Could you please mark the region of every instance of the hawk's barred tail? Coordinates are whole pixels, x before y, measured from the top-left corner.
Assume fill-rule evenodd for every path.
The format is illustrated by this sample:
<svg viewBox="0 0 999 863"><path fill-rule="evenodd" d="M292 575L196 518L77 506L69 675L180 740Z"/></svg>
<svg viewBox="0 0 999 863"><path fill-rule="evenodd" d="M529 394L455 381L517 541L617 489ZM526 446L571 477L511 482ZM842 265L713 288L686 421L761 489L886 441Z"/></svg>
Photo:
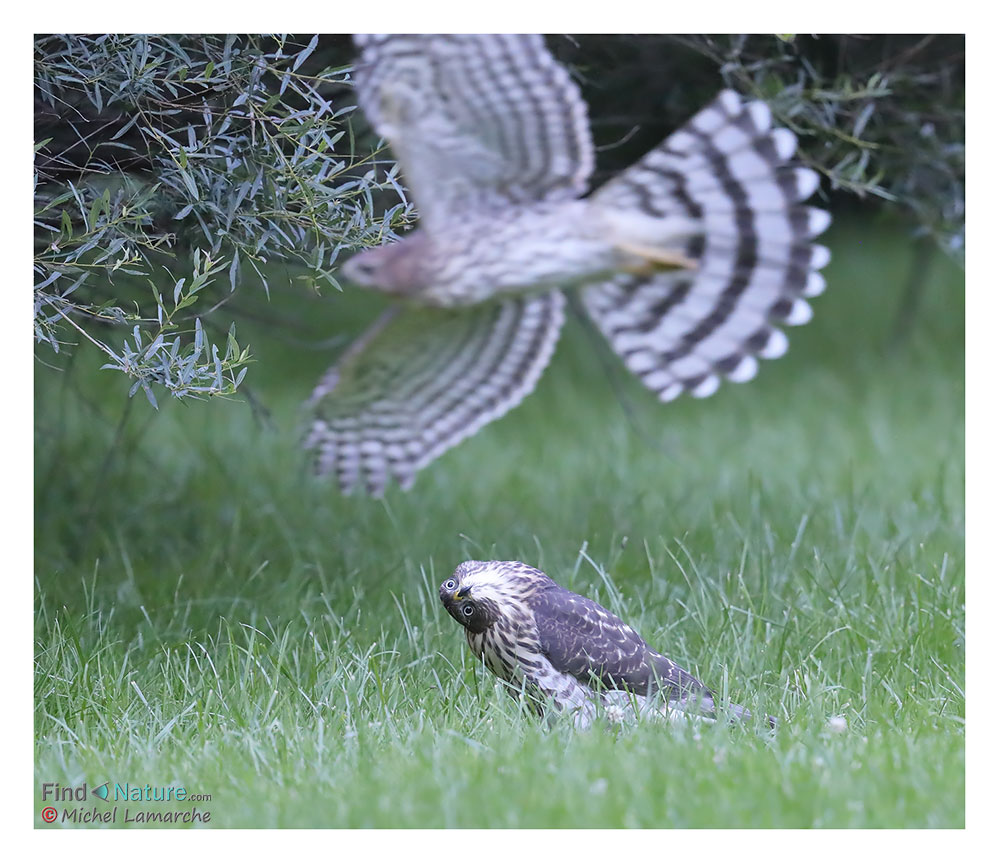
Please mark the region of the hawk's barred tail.
<svg viewBox="0 0 999 863"><path fill-rule="evenodd" d="M828 249L810 242L829 225L828 213L801 204L818 188L818 174L793 163L797 139L788 129L772 129L770 111L763 102L743 102L735 92L726 91L643 159L597 191L593 199L597 206L650 216L686 227L667 250L698 262L694 269L621 275L583 290L583 301L591 317L632 371L665 402L687 390L700 398L714 393L722 377L735 381L747 381L757 373L757 359L783 355L788 340L773 324L799 325L809 321L812 313L806 299L823 291L824 281L817 271L829 261Z"/></svg>
<svg viewBox="0 0 999 863"><path fill-rule="evenodd" d="M698 714L711 719L718 719L718 711L716 695L696 678L664 655L652 653L652 664L656 683L661 692L665 692L670 708L674 707L691 714ZM726 711L733 721L747 722L752 720L752 713L741 705L730 703L726 706ZM777 728L777 719L772 716L767 716L767 723L771 729Z"/></svg>

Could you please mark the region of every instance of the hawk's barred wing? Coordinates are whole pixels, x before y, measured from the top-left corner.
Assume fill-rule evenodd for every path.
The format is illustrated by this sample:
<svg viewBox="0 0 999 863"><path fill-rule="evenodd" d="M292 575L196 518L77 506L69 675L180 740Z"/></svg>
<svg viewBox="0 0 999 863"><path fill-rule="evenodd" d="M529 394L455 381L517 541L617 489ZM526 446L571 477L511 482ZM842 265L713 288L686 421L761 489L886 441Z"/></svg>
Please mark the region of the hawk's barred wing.
<svg viewBox="0 0 999 863"><path fill-rule="evenodd" d="M539 35L375 35L354 37L362 52L355 76L360 104L371 125L390 143L417 204L422 224L431 229L472 208L479 209L493 201L518 202L577 197L583 193L594 162L585 104L565 69L556 63Z"/></svg>
<svg viewBox="0 0 999 863"><path fill-rule="evenodd" d="M381 494L390 476L407 489L418 470L487 423L505 414L531 392L554 350L564 319L564 296L558 291L454 310L430 308L390 309L352 346L316 387L309 404L314 416L304 447L314 451L317 474L335 474L342 489L349 492L360 480L370 494Z"/></svg>
<svg viewBox="0 0 999 863"><path fill-rule="evenodd" d="M651 688L668 690L671 701L693 692L698 694L708 691L696 678L665 657L653 651L635 630L594 601L556 585L535 595L531 601L541 649L556 670L571 675L585 685L591 685L595 679L606 688L626 689L642 696Z"/></svg>
<svg viewBox="0 0 999 863"><path fill-rule="evenodd" d="M817 187L818 175L791 162L797 144L793 132L771 128L770 110L761 102L744 103L733 91L726 91L665 142L596 193L596 202L661 218L678 217L701 226L688 237L682 254L698 263L693 269L639 275L623 273L583 291L584 306L630 370L665 401L686 390L701 398L715 392L722 376L734 381L750 380L757 371L756 357L771 358L785 353L788 339L773 324L803 324L812 317L806 298L822 292L825 283L817 271L828 262L828 250L810 241L829 225L828 214L801 204Z"/></svg>

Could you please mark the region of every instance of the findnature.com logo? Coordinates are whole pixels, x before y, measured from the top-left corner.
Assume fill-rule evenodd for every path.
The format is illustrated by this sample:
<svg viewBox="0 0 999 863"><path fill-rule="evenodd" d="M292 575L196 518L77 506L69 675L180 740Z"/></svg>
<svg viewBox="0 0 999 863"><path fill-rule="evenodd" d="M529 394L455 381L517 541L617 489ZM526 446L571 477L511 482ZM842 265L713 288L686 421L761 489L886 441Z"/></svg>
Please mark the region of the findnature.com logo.
<svg viewBox="0 0 999 863"><path fill-rule="evenodd" d="M211 794L192 794L183 786L172 785L168 786L136 785L109 781L97 786L89 786L85 783L75 786L65 786L55 782L42 782L42 802L48 804L40 811L43 822L50 824L56 822L70 824L163 823L178 824L211 822L211 811L192 806L171 811L147 810L141 804L211 802ZM139 807L113 805L109 808L97 806L97 800L109 804L140 804Z"/></svg>

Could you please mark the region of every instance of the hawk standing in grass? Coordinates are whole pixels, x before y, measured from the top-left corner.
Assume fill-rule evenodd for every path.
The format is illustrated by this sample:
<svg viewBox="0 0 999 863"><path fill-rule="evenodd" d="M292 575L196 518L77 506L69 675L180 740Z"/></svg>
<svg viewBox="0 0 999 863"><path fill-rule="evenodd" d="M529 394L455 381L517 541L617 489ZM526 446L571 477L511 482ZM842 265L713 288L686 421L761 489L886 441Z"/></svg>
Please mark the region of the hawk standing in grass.
<svg viewBox="0 0 999 863"><path fill-rule="evenodd" d="M551 356L564 321L565 290L578 289L583 307L631 371L664 402L686 391L699 398L714 394L722 378L743 382L755 376L758 359L783 355L788 341L775 324L804 324L812 315L805 298L821 293L828 251L810 241L830 223L826 213L800 204L818 187L818 174L795 164L796 137L787 129L773 129L768 107L726 90L657 148L587 197L595 157L584 101L565 69L556 63L539 35L356 36L360 56L355 75L358 100L371 125L392 145L419 213L420 226L397 242L357 254L342 269L346 279L400 300L351 346L317 386L310 401L312 420L305 446L314 451L317 474L333 474L345 492L359 484L379 495L391 476L406 489L419 469L520 402L533 388Z"/></svg>
<svg viewBox="0 0 999 863"><path fill-rule="evenodd" d="M634 629L592 600L565 589L541 571L518 561L466 561L440 586L439 597L447 612L465 628L468 644L475 655L516 693L522 689L540 705L549 701L558 709L572 712L575 726L586 728L602 708L610 720L620 720L627 712L656 713L669 717L674 709L714 718L716 710L715 694L674 662L653 650ZM734 703L726 709L734 719L750 719L750 712ZM769 726L776 727L776 719L768 717Z"/></svg>

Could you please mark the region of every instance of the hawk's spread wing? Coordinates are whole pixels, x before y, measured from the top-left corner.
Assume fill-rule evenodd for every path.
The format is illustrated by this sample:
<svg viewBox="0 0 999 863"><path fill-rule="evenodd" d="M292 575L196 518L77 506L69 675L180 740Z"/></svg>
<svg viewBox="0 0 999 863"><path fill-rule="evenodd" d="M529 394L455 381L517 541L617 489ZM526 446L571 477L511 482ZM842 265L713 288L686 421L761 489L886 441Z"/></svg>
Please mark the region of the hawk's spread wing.
<svg viewBox="0 0 999 863"><path fill-rule="evenodd" d="M637 211L656 218L678 217L701 226L687 238L683 254L697 263L695 269L643 274L623 273L583 291L582 298L591 317L632 371L665 402L687 390L700 398L714 393L722 377L739 382L755 376L758 358L773 358L785 353L788 338L773 324L801 325L812 317L806 299L822 292L825 283L817 271L829 261L828 250L810 241L829 224L828 214L801 204L819 185L816 173L792 163L797 141L788 129L772 129L770 112L762 102L743 102L733 91L726 91L662 144L598 191L594 200L604 206Z"/></svg>
<svg viewBox="0 0 999 863"><path fill-rule="evenodd" d="M503 415L532 391L554 350L564 319L564 298L560 291L519 297L458 310L430 308L392 308L352 345L316 388L308 405L315 415L304 447L314 450L317 474L335 473L342 490L349 491L361 480L369 493L380 495L391 475L406 489L418 470L487 423Z"/></svg>
<svg viewBox="0 0 999 863"><path fill-rule="evenodd" d="M593 168L593 147L583 100L567 72L549 54L540 35L423 35L355 36L361 55L355 77L360 104L373 127L390 142L419 210L422 225L431 228L496 200L503 203L579 197Z"/></svg>
<svg viewBox="0 0 999 863"><path fill-rule="evenodd" d="M644 695L652 685L653 689L669 689L672 698L691 692L701 693L706 689L697 679L667 658L653 651L636 631L594 601L556 585L537 594L531 599L531 608L534 614L541 650L557 671L569 674L587 686L598 680L602 686L613 689L625 689Z"/></svg>

